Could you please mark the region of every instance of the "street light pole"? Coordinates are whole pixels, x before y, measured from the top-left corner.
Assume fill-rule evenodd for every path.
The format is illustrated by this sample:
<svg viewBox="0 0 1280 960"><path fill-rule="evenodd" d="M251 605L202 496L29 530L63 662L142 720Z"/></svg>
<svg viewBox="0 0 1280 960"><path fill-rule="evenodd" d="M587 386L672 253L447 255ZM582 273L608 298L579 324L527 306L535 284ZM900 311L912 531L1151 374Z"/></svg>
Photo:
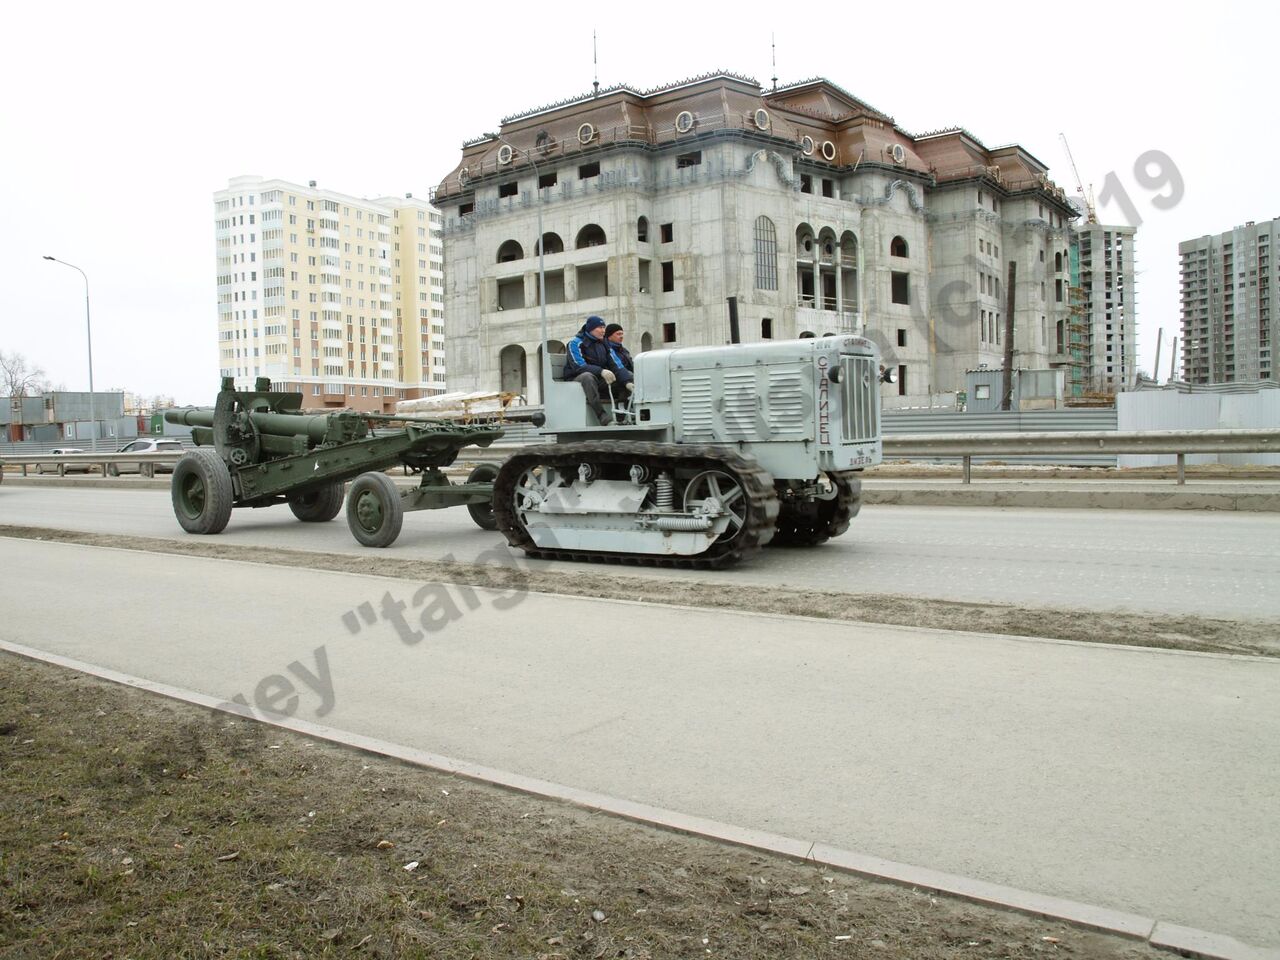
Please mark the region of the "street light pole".
<svg viewBox="0 0 1280 960"><path fill-rule="evenodd" d="M97 436L98 428L96 418L96 409L94 389L92 351L89 286L87 275L80 267L52 256L45 255L43 259L67 266L80 272L85 282L86 329L88 349L90 412L91 420L91 448L92 452L97 452Z"/></svg>
<svg viewBox="0 0 1280 960"><path fill-rule="evenodd" d="M546 404L545 385L551 381L546 308L545 257L545 236L543 224L543 203L541 191L539 169L531 153L526 149L521 149L516 147L498 133L488 135L508 146L514 152L518 150L525 155L534 169L537 201L537 219L538 241L540 320L541 324L540 371L539 398L545 410Z"/></svg>

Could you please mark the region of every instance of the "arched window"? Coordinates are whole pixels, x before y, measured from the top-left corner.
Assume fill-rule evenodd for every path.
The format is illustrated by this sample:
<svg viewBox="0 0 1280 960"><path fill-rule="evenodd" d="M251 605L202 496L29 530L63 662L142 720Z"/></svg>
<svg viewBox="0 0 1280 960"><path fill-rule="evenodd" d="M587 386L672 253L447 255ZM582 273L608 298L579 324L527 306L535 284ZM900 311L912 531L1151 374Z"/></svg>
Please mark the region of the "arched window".
<svg viewBox="0 0 1280 960"><path fill-rule="evenodd" d="M540 251L547 255L562 253L564 250L564 245L562 240L555 232L548 232L543 235L541 241L535 243L535 247L534 252L536 256ZM545 250L541 249L545 246Z"/></svg>
<svg viewBox="0 0 1280 960"><path fill-rule="evenodd" d="M852 231L845 231L840 238L839 273L839 284L841 289L842 307L846 312L857 312L859 307L858 256L858 242Z"/></svg>
<svg viewBox="0 0 1280 960"><path fill-rule="evenodd" d="M841 252L840 259L842 268L843 267L856 269L858 265L857 261L858 257L857 240L855 235L851 231L847 231L842 235L840 244Z"/></svg>
<svg viewBox="0 0 1280 960"><path fill-rule="evenodd" d="M814 260L815 243L813 230L808 224L801 224L796 231L796 259L801 260Z"/></svg>
<svg viewBox="0 0 1280 960"><path fill-rule="evenodd" d="M1061 272L1063 268L1063 257L1061 252L1055 252L1055 272Z"/></svg>
<svg viewBox="0 0 1280 960"><path fill-rule="evenodd" d="M755 288L762 290L778 290L777 255L777 242L775 224L767 216L759 216L755 222L754 234L755 254Z"/></svg>
<svg viewBox="0 0 1280 960"><path fill-rule="evenodd" d="M652 349L653 339L652 334L647 332L642 334L640 342L640 350L642 353L650 351Z"/></svg>
<svg viewBox="0 0 1280 960"><path fill-rule="evenodd" d="M815 335L813 331L803 331L799 334L799 338L806 339L815 338Z"/></svg>
<svg viewBox="0 0 1280 960"><path fill-rule="evenodd" d="M649 221L645 216L640 216L637 222L637 238L638 242L648 242L649 236Z"/></svg>
<svg viewBox="0 0 1280 960"><path fill-rule="evenodd" d="M527 387L526 355L524 348L518 345L508 345L501 350L499 359L500 371L500 388L502 392L524 394Z"/></svg>
<svg viewBox="0 0 1280 960"><path fill-rule="evenodd" d="M905 258L909 256L907 243L903 237L899 236L895 236L890 243L890 256Z"/></svg>
<svg viewBox="0 0 1280 960"><path fill-rule="evenodd" d="M819 259L825 263L831 263L834 259L837 246L837 241L834 231L828 227L824 227L820 232L817 241L818 245Z"/></svg>
<svg viewBox="0 0 1280 960"><path fill-rule="evenodd" d="M503 263L523 259L524 254L521 244L517 241L513 239L509 239L502 244L498 249L497 256L497 263Z"/></svg>
<svg viewBox="0 0 1280 960"><path fill-rule="evenodd" d="M805 222L796 227L796 260L795 271L798 307L816 308L817 265L816 244L813 228Z"/></svg>
<svg viewBox="0 0 1280 960"><path fill-rule="evenodd" d="M606 237L602 228L596 224L588 224L579 231L575 244L575 249L582 249L588 247L605 245Z"/></svg>

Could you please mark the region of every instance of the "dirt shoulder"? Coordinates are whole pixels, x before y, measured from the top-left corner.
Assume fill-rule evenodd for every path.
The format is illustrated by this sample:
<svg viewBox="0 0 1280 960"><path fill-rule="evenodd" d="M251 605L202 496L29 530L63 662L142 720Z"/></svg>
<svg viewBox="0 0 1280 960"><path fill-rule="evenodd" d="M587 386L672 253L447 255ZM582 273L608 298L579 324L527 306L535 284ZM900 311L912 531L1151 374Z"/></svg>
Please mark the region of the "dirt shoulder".
<svg viewBox="0 0 1280 960"><path fill-rule="evenodd" d="M451 582L487 587L654 602L709 608L805 616L837 620L1103 643L1112 643L1203 652L1280 656L1280 623L1269 621L1236 621L1194 616L1162 616L1021 607L991 603L942 601L885 594L849 593L716 583L712 590L704 583L660 579L660 575L599 578L591 581L532 569L519 559L505 565L416 560L382 556L373 551L358 556L227 544L213 538L173 540L86 533L45 528L0 524L0 536L24 538L383 576L425 582Z"/></svg>
<svg viewBox="0 0 1280 960"><path fill-rule="evenodd" d="M1086 957L1113 960L1168 956L1146 945L676 835L373 757L6 654L0 654L0 953L9 958L135 957L258 957L607 958L729 957L744 960L785 957L992 958Z"/></svg>

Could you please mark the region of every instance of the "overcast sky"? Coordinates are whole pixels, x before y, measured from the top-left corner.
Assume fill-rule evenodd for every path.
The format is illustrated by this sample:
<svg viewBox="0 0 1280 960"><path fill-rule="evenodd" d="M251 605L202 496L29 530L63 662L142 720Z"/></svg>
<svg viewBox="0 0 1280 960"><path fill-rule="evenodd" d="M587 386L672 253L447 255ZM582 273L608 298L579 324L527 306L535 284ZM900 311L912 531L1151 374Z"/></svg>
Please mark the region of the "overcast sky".
<svg viewBox="0 0 1280 960"><path fill-rule="evenodd" d="M497 127L500 117L591 91L593 29L599 32L599 82L649 88L722 68L769 83L771 32L776 38L779 83L823 76L896 119L910 133L962 125L990 147L1017 141L1051 167L1051 176L1072 195L1076 185L1058 135L1066 132L1082 178L1100 194L1111 173L1142 220L1137 238L1140 365L1150 371L1159 327L1165 330L1162 380L1179 324L1177 242L1280 215L1274 159L1280 153L1273 101L1277 12L1269 5L1225 2L1128 6L1117 2L1056 4L768 5L320 2L121 3L9 4L0 51L0 175L5 229L0 233L0 349L20 352L66 389L87 389L83 286L78 273L40 259L46 252L81 266L91 280L95 386L174 396L179 403L210 403L217 386L215 259L212 194L234 176L248 173L318 184L353 196L425 195L457 161L462 141ZM1152 149L1167 153L1185 187L1179 204L1162 210L1134 176L1135 160ZM1125 209L1115 200L1101 210L1103 222L1126 222Z"/></svg>

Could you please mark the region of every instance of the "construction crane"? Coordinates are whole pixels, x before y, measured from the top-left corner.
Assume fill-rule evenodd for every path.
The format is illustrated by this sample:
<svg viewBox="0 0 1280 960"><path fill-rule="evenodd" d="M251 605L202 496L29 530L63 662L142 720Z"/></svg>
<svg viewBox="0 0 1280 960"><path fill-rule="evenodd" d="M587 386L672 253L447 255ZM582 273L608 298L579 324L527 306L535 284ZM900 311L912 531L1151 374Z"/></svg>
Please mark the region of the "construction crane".
<svg viewBox="0 0 1280 960"><path fill-rule="evenodd" d="M1086 208L1087 224L1098 224L1092 184L1086 194L1065 134L1059 133L1073 170L1077 185L1077 191L1081 196Z"/></svg>

